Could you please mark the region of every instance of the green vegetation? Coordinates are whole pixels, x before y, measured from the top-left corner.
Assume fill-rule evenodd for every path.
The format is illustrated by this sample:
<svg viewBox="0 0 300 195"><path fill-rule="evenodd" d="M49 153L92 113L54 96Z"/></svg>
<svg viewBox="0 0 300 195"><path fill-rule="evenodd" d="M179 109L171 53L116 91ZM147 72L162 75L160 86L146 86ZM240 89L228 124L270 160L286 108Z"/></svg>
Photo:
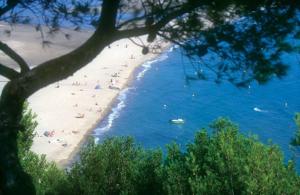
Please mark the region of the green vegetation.
<svg viewBox="0 0 300 195"><path fill-rule="evenodd" d="M146 150L134 144L133 138L128 137L111 138L98 145L91 141L83 148L80 154L80 160L73 165L70 169L65 171L58 169L54 163L46 162L45 157L36 155L28 150L32 144L33 130L37 123L32 121L35 117L27 108L23 116L25 126L31 134L20 134L18 142L20 146L27 146L19 154L23 168L32 178L37 194L166 194L299 194L300 178L295 171L293 162L289 161L286 166L283 161L283 154L276 145L265 145L259 142L255 136L248 137L239 133L238 126L223 117L217 120L210 125L211 135L206 128L196 133L194 142L187 145L186 150L182 151L178 144L174 143L167 146L167 153L164 159L161 150Z"/></svg>
<svg viewBox="0 0 300 195"><path fill-rule="evenodd" d="M82 150L80 161L73 166L68 174L68 178L70 182L73 194L158 194L161 190L161 180L157 173L160 169L162 165L162 156L160 151L146 151L134 144L132 138L127 138L113 138L105 140L102 144L98 145L92 143Z"/></svg>
<svg viewBox="0 0 300 195"><path fill-rule="evenodd" d="M34 136L35 136L35 132L34 131L37 125L37 122L35 121L36 117L36 114L32 112L33 111L28 108L28 102L25 102L23 108L23 110L21 122L21 126L24 128L23 131L19 131L18 134L17 144L18 143L19 154L28 151L32 145Z"/></svg>
<svg viewBox="0 0 300 195"><path fill-rule="evenodd" d="M299 15L300 5L297 0L292 1L276 0L271 1L259 0L250 1L240 0L210 0L206 1L194 0L145 0L141 1L131 0L101 0L68 1L62 0L8 0L0 2L0 22L6 22L12 26L20 23L32 25L41 35L42 46L48 46L52 44L51 37L58 33L65 35L65 39L74 40L62 27L67 26L76 31L94 26L95 32L78 47L71 52L38 64L26 63L30 62L0 39L0 49L3 55L12 59L20 71L13 69L10 64L0 62L0 75L6 77L8 81L1 92L0 105L0 193L12 192L12 188L22 192L27 190L29 194L35 194L34 185L21 167L18 155L17 140L17 134L20 129L23 103L34 93L44 87L69 77L92 61L105 48L118 40L146 35L148 43L138 43L143 54L151 52L152 48L160 48L160 42L154 42L158 36L179 46L186 55L191 58L191 64L197 75L185 75L186 80L201 80L212 79L217 83L227 81L238 87L247 87L253 81L263 84L275 77L281 78L286 75L289 66L281 59L285 54L300 50L295 44L299 38ZM7 28L2 31L14 40L12 30L15 28ZM216 76L209 78L203 68L211 71ZM213 55L213 60L207 59L206 54ZM296 39L291 43L285 40L289 38ZM26 45L29 49L32 45ZM48 36L44 36L46 32Z"/></svg>
<svg viewBox="0 0 300 195"><path fill-rule="evenodd" d="M56 167L55 163L52 162L50 163L46 161L45 156L40 156L30 151L33 141L35 135L34 131L38 123L35 120L36 116L28 107L28 103L25 103L22 117L21 122L25 130L25 131L18 131L18 137L17 141L19 150L18 154L20 159L21 164L24 169L24 171L28 173L32 178L37 194L62 194L64 191L64 186L66 183L66 176L65 171L61 170Z"/></svg>
<svg viewBox="0 0 300 195"><path fill-rule="evenodd" d="M228 120L224 119L219 119L212 124L213 134L209 135L205 129L196 134L194 143L188 145L185 153L179 152L179 147L175 145L169 149L166 161L164 165L165 174L164 186L169 194L178 194L179 191L183 194L296 194L299 190L300 181L294 170L292 161L286 167L283 162L283 156L279 148L274 145L264 145L257 140L254 136L248 137L238 133L238 127Z"/></svg>
<svg viewBox="0 0 300 195"><path fill-rule="evenodd" d="M295 116L295 121L297 128L297 130L295 135L291 142L291 145L298 147L296 146L300 146L300 113L297 113Z"/></svg>

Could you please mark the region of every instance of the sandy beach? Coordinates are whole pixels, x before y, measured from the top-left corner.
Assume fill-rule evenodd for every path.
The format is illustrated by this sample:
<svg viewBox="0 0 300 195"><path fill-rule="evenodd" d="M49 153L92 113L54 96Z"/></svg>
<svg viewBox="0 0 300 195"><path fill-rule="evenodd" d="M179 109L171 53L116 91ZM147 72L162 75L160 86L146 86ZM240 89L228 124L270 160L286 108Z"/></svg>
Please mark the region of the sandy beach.
<svg viewBox="0 0 300 195"><path fill-rule="evenodd" d="M134 71L138 66L151 59L155 58L158 54L152 54L143 55L141 51L141 47L135 45L130 40L126 39L114 43L105 49L90 63L70 77L57 83L52 84L40 90L34 94L28 99L30 107L37 115L37 119L38 125L36 129L36 134L32 148L33 151L39 154L45 154L47 160L56 162L60 166L66 165L70 159L74 156L85 139L93 129L110 111L112 103L122 89L127 86ZM27 26L22 26L14 30L10 36L5 35L1 35L0 39L19 52L30 64L34 65L51 58L64 54L78 46L91 35L91 32L70 32L75 34L76 40L65 40L64 35L59 35L52 38L53 42L51 46L41 49L40 37L33 29ZM1 54L1 59L6 60L12 68L15 65L7 59ZM164 43L158 53L162 51L170 45L168 43ZM0 89L5 83L5 79L0 78ZM146 42L146 37L139 37L145 44ZM7 28L3 24L0 28L0 30ZM137 43L140 40L136 39Z"/></svg>
<svg viewBox="0 0 300 195"><path fill-rule="evenodd" d="M128 39L124 39L116 42L106 48L90 63L70 77L57 83L52 84L40 90L31 96L28 100L30 107L37 115L37 120L38 124L32 150L39 154L45 154L47 160L56 162L60 166L66 165L70 159L74 156L91 131L110 111L111 106L115 99L123 88L127 86L136 67L151 59L155 58L162 51L170 44L164 43L162 49L158 50L156 54L151 53L146 55L142 55L141 48ZM11 27L1 24L0 31L11 30L10 34L1 34L0 39L21 54L27 62L34 66L44 61L66 53L77 47L82 43L90 36L92 32L86 31L76 32L67 30L52 37L45 37L52 42L50 46L43 46L41 43L41 38L39 33L34 31L33 27L22 25ZM1 60L10 66L16 68L14 62L0 53ZM0 79L0 90L8 80L2 77ZM66 32L70 34L72 38L68 40L64 38ZM140 37L137 42L141 41L146 43L146 37Z"/></svg>
<svg viewBox="0 0 300 195"><path fill-rule="evenodd" d="M156 56L152 54L144 56L141 52L141 48L133 44L128 40L121 40L111 45L110 48L107 48L89 64L72 76L58 83L53 84L39 91L29 98L29 102L32 109L38 115L37 120L39 124L37 128L37 134L32 149L35 152L39 154L46 154L48 160L52 160L56 162L60 165L64 165L72 156L85 137L93 128L104 117L106 113L110 112L110 106L119 93L127 84L136 67ZM54 132L52 136L44 136L44 132Z"/></svg>

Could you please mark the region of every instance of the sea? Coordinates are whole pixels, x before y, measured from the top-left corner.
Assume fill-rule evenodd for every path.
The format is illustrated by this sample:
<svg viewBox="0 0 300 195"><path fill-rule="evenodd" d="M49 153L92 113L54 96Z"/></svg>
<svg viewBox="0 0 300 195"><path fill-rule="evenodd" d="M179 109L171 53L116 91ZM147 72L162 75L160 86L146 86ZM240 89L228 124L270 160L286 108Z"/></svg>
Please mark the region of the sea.
<svg viewBox="0 0 300 195"><path fill-rule="evenodd" d="M165 153L166 145L176 141L184 149L187 143L192 142L196 131L209 126L211 122L220 117L226 117L240 126L240 132L246 135L257 135L259 140L266 144L272 143L276 144L284 151L285 161L296 158L294 150L290 147L290 142L297 129L294 120L295 113L300 111L300 56L296 54L286 54L282 58L289 67L288 74L280 79L274 78L264 85L260 85L254 82L245 88L239 88L225 81L217 84L212 80L200 80L186 81L187 72L193 72L189 59L182 54L180 48L172 47L154 60L146 62L135 71L134 78L128 88L122 90L107 117L99 124L93 133L97 142L102 142L106 137L119 136L132 136L139 145L149 149L155 149L160 148ZM181 118L186 122L180 125L172 124L169 120ZM298 158L296 167L299 171L300 163Z"/></svg>

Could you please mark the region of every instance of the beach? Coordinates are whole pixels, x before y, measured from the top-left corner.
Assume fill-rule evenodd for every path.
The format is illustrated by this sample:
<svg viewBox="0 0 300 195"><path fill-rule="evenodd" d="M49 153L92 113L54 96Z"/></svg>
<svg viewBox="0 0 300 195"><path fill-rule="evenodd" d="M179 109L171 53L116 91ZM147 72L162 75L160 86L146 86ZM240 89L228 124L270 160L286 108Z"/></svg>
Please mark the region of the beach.
<svg viewBox="0 0 300 195"><path fill-rule="evenodd" d="M53 161L63 168L72 159L93 129L111 110L111 106L121 90L127 86L136 68L143 63L156 57L170 45L164 42L159 44L163 47L155 52L157 53L142 54L142 48L136 45L128 39L124 39L116 42L106 48L90 63L70 77L41 89L32 95L28 100L31 109L37 116L38 125L36 129L36 134L32 148L33 151L40 155L45 154L48 161ZM53 45L44 47L41 44L39 35L31 28L23 25L19 29L15 29L10 36L1 35L1 40L6 43L22 55L33 66L38 64L48 59L67 53L78 46L91 35L91 32L75 32L76 40L71 44L72 40L65 40L62 34L48 40L53 40ZM146 43L146 36L135 40ZM7 63L12 67L16 67L8 58ZM1 79L1 85L5 84L5 79ZM1 28L6 28L2 24Z"/></svg>

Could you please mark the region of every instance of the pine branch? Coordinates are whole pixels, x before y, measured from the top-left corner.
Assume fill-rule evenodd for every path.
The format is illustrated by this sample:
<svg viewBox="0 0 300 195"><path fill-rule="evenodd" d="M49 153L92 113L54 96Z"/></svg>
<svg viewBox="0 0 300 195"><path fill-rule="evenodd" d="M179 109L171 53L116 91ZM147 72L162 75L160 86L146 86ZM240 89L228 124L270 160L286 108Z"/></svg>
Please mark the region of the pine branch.
<svg viewBox="0 0 300 195"><path fill-rule="evenodd" d="M198 8L201 6L201 2L197 2L190 4L191 3L186 3L181 6L173 11L167 14L160 20L154 24L150 26L139 27L125 30L122 30L118 31L118 38L123 39L121 38L125 38L137 36L141 36L149 33L150 32L157 32L162 28L173 20L177 18Z"/></svg>
<svg viewBox="0 0 300 195"><path fill-rule="evenodd" d="M1 7L0 10L0 17L4 15L5 13L9 11L15 7L16 7L19 2L19 0L8 0L7 3L8 4L4 7Z"/></svg>
<svg viewBox="0 0 300 195"><path fill-rule="evenodd" d="M22 76L21 82L24 87L25 91L25 95L28 97L33 93L39 89L52 83L63 79L73 74L81 68L85 66L90 62L108 45L117 40L115 26L117 14L118 9L120 0L104 0L102 4L102 12L100 18L98 27L94 33L86 42L76 49L69 53L54 59L45 62L37 66ZM27 83L28 79L31 81Z"/></svg>

